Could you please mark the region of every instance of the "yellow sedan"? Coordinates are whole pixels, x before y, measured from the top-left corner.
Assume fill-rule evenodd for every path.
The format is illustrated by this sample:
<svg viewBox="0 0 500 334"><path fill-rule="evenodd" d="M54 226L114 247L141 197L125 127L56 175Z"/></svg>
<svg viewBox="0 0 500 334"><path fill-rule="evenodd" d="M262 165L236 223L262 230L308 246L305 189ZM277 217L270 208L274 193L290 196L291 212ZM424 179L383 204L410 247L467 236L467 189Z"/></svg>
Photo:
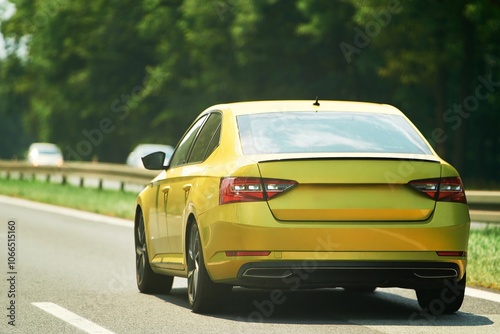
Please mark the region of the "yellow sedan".
<svg viewBox="0 0 500 334"><path fill-rule="evenodd" d="M164 153L158 151L143 158L144 167L161 171L138 196L135 219L136 270L139 291L146 293L169 293L174 276L187 277L189 302L194 312L212 312L233 286L268 288L279 292L283 289L337 287L369 293L380 287L398 287L415 289L420 306L437 314L455 312L460 308L464 297L470 219L462 182L456 170L436 154L426 140L402 112L390 105L335 101L263 101L215 105L202 112L194 121L178 144L168 165L164 165Z"/></svg>

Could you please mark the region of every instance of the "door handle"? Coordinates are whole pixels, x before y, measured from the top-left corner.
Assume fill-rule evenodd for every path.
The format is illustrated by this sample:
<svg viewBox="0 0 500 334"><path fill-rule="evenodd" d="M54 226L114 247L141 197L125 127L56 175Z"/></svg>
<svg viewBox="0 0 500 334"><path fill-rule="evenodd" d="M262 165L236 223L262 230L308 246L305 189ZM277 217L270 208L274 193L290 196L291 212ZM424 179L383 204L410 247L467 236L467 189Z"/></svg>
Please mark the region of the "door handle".
<svg viewBox="0 0 500 334"><path fill-rule="evenodd" d="M189 192L192 186L191 184L187 184L182 187L182 188L185 192L185 202L186 204L189 194Z"/></svg>
<svg viewBox="0 0 500 334"><path fill-rule="evenodd" d="M161 190L165 195L168 194L169 190L170 190L170 186L164 186L166 187L162 187Z"/></svg>

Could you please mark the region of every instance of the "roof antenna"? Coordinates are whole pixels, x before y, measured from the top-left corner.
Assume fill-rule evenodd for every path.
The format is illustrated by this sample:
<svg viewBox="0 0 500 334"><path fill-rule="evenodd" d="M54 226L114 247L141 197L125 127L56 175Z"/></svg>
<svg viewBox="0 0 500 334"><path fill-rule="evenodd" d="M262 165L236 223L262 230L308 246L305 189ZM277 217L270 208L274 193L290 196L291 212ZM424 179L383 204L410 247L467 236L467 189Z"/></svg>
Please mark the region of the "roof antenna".
<svg viewBox="0 0 500 334"><path fill-rule="evenodd" d="M316 100L313 104L315 106L320 106L319 100L318 102L319 97L317 95Z"/></svg>

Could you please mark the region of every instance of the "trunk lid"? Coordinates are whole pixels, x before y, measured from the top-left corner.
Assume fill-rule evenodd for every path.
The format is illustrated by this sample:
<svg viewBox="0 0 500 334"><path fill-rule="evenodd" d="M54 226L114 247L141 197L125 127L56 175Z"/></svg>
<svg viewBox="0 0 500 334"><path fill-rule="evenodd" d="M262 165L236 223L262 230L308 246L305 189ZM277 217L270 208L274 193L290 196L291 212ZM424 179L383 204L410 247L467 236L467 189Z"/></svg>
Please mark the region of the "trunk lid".
<svg viewBox="0 0 500 334"><path fill-rule="evenodd" d="M408 185L409 181L421 179L439 178L441 173L441 164L436 161L381 159L306 159L302 160L260 161L258 164L262 178L269 178L294 180L299 183L288 191L268 201L269 207L276 219L286 221L352 221L367 222L390 221L421 221L430 217L434 210L436 202Z"/></svg>

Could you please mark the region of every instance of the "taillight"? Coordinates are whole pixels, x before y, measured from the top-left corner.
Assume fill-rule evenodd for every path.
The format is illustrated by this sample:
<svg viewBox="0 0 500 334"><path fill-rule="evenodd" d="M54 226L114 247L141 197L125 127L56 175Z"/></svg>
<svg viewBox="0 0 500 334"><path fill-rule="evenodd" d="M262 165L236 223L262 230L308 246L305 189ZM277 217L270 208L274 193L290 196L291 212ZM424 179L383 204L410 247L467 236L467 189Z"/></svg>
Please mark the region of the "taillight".
<svg viewBox="0 0 500 334"><path fill-rule="evenodd" d="M290 180L270 179L251 177L228 177L221 179L220 188L219 204L224 204L238 202L265 201L270 199L277 195L282 193L288 190L298 182Z"/></svg>
<svg viewBox="0 0 500 334"><path fill-rule="evenodd" d="M410 181L409 184L421 192L427 195L433 199L437 201L457 202L466 204L466 198L462 182L459 177L447 177L443 178L427 179Z"/></svg>

